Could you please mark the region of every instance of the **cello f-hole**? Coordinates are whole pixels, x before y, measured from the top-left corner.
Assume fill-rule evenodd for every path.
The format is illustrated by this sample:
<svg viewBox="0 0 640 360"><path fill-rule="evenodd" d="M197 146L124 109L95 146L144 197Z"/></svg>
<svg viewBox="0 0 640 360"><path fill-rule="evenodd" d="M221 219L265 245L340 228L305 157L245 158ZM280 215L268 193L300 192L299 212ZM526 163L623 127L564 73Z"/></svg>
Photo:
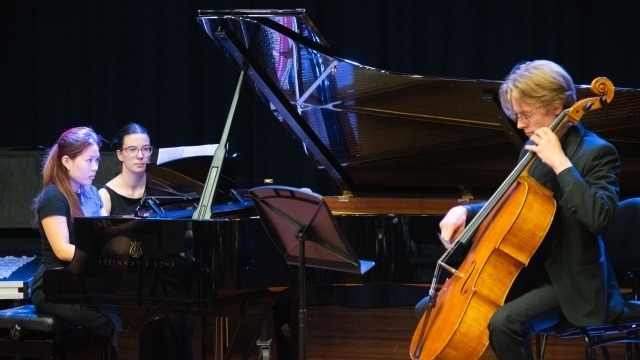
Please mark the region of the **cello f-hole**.
<svg viewBox="0 0 640 360"><path fill-rule="evenodd" d="M474 272L476 265L476 261L473 261L470 265L470 272L469 270L468 275L465 279L462 285L460 290L460 294L463 295L467 293L468 292L467 287L467 282L472 278L472 274L474 274Z"/></svg>

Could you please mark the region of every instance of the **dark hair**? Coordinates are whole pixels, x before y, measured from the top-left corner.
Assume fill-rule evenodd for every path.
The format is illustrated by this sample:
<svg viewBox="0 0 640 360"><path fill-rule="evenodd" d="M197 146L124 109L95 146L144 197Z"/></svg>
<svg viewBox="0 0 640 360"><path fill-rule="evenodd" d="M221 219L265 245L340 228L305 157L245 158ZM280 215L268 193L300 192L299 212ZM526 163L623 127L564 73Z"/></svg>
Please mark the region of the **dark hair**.
<svg viewBox="0 0 640 360"><path fill-rule="evenodd" d="M118 130L115 137L112 142L112 148L121 150L125 136L135 134L144 134L149 136L148 130L136 122L132 122L125 125Z"/></svg>
<svg viewBox="0 0 640 360"><path fill-rule="evenodd" d="M42 188L38 195L34 199L32 207L37 221L37 207L46 188L50 185L54 185L63 193L69 204L72 217L83 216L84 214L78 199L71 187L69 173L62 163L62 158L67 155L70 159L74 159L90 146L96 145L100 148L104 140L89 127L75 127L65 131L58 140L48 151L44 159L42 169Z"/></svg>

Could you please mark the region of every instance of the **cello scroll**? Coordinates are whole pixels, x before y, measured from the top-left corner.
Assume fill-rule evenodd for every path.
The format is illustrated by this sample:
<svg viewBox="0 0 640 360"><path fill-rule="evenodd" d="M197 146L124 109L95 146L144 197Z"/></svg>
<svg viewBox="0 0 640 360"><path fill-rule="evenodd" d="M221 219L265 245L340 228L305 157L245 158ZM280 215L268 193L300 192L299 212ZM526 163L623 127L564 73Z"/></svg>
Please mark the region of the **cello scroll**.
<svg viewBox="0 0 640 360"><path fill-rule="evenodd" d="M614 95L614 85L607 77L597 77L591 83L590 88L593 93L600 95L601 96L587 98L577 101L570 109L567 120L574 124L580 121L581 118L586 112L600 108L610 103Z"/></svg>

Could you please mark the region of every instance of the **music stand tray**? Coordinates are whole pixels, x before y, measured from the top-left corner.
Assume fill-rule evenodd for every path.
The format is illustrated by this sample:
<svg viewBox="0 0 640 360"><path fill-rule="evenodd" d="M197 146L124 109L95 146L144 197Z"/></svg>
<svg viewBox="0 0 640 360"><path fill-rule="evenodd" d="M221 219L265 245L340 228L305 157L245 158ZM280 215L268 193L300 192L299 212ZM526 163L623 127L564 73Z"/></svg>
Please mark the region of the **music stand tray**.
<svg viewBox="0 0 640 360"><path fill-rule="evenodd" d="M256 210L267 233L280 251L284 256L287 263L299 266L299 299L300 303L299 324L299 359L306 359L306 334L305 281L304 270L306 266L363 274L373 266L375 262L359 260L336 221L321 195L316 194L309 190L275 185L257 187L249 190L249 194L253 199Z"/></svg>

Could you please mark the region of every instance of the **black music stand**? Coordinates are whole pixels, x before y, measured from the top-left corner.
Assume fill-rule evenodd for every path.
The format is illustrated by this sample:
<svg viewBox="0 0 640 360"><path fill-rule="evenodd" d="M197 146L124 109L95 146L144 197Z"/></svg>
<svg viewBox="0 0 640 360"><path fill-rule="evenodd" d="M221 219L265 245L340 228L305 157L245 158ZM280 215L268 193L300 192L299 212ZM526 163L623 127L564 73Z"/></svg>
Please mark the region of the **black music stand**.
<svg viewBox="0 0 640 360"><path fill-rule="evenodd" d="M321 196L310 191L290 187L278 186L265 186L249 189L249 194L253 199L256 210L268 234L278 248L283 254L287 263L299 265L299 359L306 359L306 335L305 270L306 266L363 274L375 264L370 261L361 261L357 257Z"/></svg>

